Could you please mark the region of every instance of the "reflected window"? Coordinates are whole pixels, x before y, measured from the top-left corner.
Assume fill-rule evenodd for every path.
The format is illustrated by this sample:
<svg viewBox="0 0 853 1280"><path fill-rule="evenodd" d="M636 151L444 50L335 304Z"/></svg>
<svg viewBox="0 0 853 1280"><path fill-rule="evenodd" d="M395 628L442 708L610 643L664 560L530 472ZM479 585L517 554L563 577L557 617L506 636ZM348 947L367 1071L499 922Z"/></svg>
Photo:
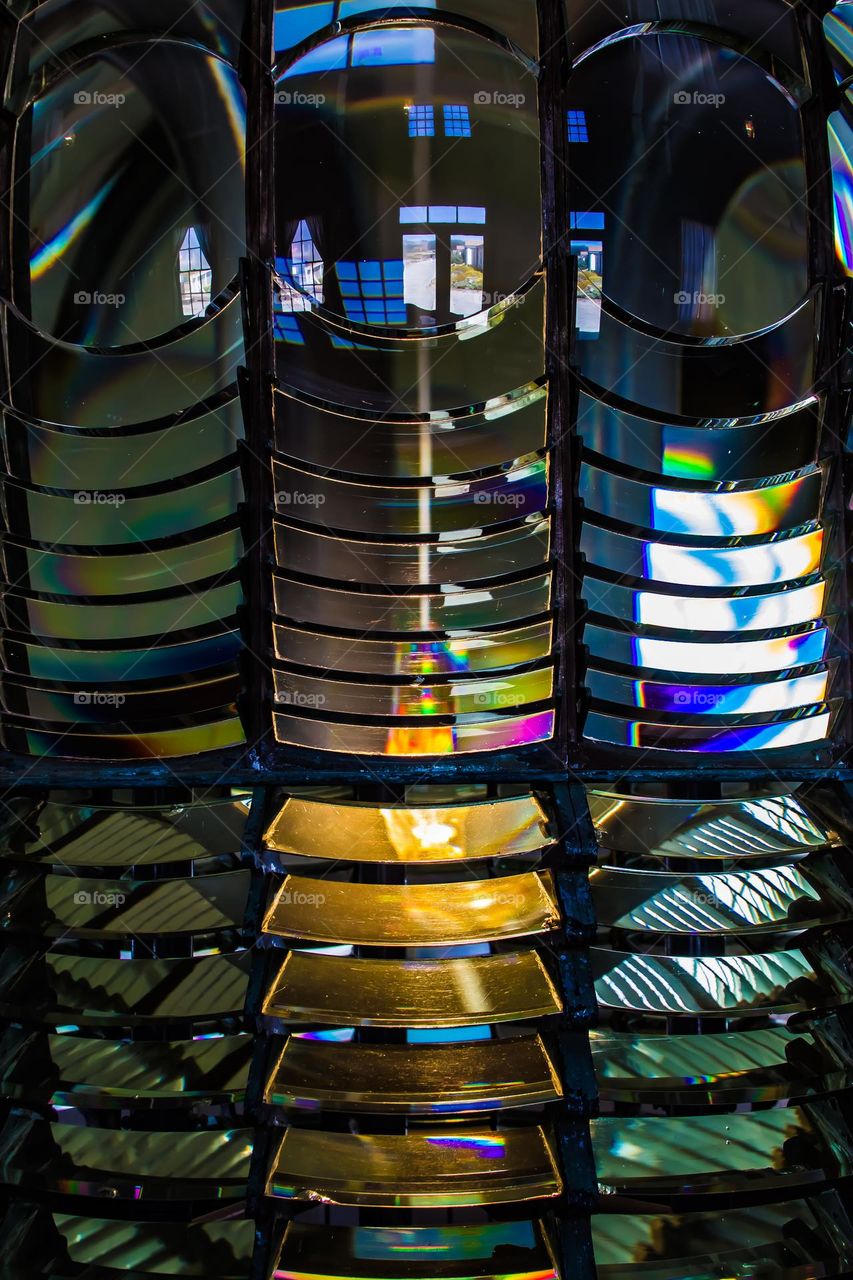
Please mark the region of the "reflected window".
<svg viewBox="0 0 853 1280"><path fill-rule="evenodd" d="M347 318L357 323L383 325L405 324L407 319L403 295L404 263L402 258L382 261L338 262L336 267L343 306Z"/></svg>
<svg viewBox="0 0 853 1280"><path fill-rule="evenodd" d="M449 137L471 137L471 127L468 107L464 105L444 105L443 111L445 135Z"/></svg>
<svg viewBox="0 0 853 1280"><path fill-rule="evenodd" d="M483 308L484 296L483 290L484 238L483 234L453 234L451 238L451 279L450 312L462 316L469 316L477 313Z"/></svg>
<svg viewBox="0 0 853 1280"><path fill-rule="evenodd" d="M274 312L283 314L310 311L314 303L322 304L324 300L324 264L312 238L308 224L304 219L298 223L288 258L275 257L275 290Z"/></svg>
<svg viewBox="0 0 853 1280"><path fill-rule="evenodd" d="M587 143L589 140L585 110L568 110L568 137L570 143Z"/></svg>
<svg viewBox="0 0 853 1280"><path fill-rule="evenodd" d="M197 231L193 228L188 228L179 250L179 278L182 312L185 317L195 317L204 313L211 301L212 287L212 270L202 250Z"/></svg>
<svg viewBox="0 0 853 1280"><path fill-rule="evenodd" d="M578 338L590 340L598 337L601 326L601 304L603 281L603 240L600 233L604 231L604 213L587 213L575 212L570 215L570 226L573 232L570 252L577 257L576 329Z"/></svg>
<svg viewBox="0 0 853 1280"><path fill-rule="evenodd" d="M433 137L435 133L435 122L434 109L432 105L418 105L407 106L408 126L409 137Z"/></svg>

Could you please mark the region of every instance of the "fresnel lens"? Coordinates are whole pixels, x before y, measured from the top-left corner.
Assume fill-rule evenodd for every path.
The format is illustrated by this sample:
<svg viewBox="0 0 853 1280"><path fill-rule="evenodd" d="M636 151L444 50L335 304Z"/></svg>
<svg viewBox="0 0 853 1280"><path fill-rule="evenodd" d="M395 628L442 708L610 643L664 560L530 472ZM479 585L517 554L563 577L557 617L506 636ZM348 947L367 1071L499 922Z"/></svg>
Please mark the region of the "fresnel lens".
<svg viewBox="0 0 853 1280"><path fill-rule="evenodd" d="M0 1171L8 1280L203 1277L217 1280L802 1280L852 1271L853 887L847 581L853 272L853 3L593 0L116 0L10 0L0 6L2 220L0 246L0 943Z"/></svg>

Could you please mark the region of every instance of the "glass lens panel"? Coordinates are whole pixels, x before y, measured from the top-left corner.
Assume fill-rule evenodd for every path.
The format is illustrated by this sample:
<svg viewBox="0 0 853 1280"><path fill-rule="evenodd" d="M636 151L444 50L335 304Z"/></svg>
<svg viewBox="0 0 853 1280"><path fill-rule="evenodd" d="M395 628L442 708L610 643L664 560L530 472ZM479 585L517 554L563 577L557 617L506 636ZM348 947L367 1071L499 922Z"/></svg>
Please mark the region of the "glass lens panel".
<svg viewBox="0 0 853 1280"><path fill-rule="evenodd" d="M355 632L410 633L422 637L432 632L443 632L464 640L466 633L485 627L511 624L547 612L551 598L551 576L543 575L511 584L436 595L378 596L311 586L278 577L274 578L274 604L277 613L306 627L339 627L342 620ZM401 653L404 662L389 669L422 673L465 670L464 666L442 642L427 639L420 643L406 645ZM317 665L321 656L318 652L308 665Z"/></svg>
<svg viewBox="0 0 853 1280"><path fill-rule="evenodd" d="M27 417L84 428L124 427L175 415L230 388L244 359L240 297L234 297L220 312L184 336L156 349L116 353L97 353L46 338L9 308L3 309L0 318L7 340L9 405Z"/></svg>
<svg viewBox="0 0 853 1280"><path fill-rule="evenodd" d="M509 1280L518 1280L534 1275L543 1280L555 1280L553 1261L539 1221L482 1222L472 1226L447 1225L428 1227L332 1227L289 1222L273 1280L313 1280L318 1276L347 1276L357 1280L398 1280L403 1269L414 1278L440 1280L491 1280L497 1273ZM412 1262L421 1255L429 1261L425 1265Z"/></svg>
<svg viewBox="0 0 853 1280"><path fill-rule="evenodd" d="M586 685L597 702L640 708L652 713L662 712L683 717L770 714L822 703L826 698L830 676L826 669L807 675L761 683L713 684L668 683L628 677L592 668L587 672Z"/></svg>
<svg viewBox="0 0 853 1280"><path fill-rule="evenodd" d="M417 961L358 959L302 952L290 952L265 998L264 1013L296 1023L417 1027L462 1026L481 1025L549 1015L561 1011L561 1001L536 951L519 952L451 960Z"/></svg>
<svg viewBox="0 0 853 1280"><path fill-rule="evenodd" d="M817 304L811 299L781 325L762 336L730 346L683 346L641 332L602 312L598 338L576 343L579 369L590 382L643 409L693 418L747 417L797 406L813 393Z"/></svg>
<svg viewBox="0 0 853 1280"><path fill-rule="evenodd" d="M234 398L216 409L176 422L157 422L120 435L109 431L86 433L52 424L30 423L9 413L1 416L8 474L35 485L72 491L126 491L145 485L169 482L233 456L244 434L240 402Z"/></svg>
<svg viewBox="0 0 853 1280"><path fill-rule="evenodd" d="M552 874L529 872L493 879L399 885L374 885L288 875L276 894L263 923L263 932L293 938L367 946L450 946L546 933L560 922Z"/></svg>
<svg viewBox="0 0 853 1280"><path fill-rule="evenodd" d="M333 407L357 406L376 415L397 414L449 413L458 418L462 410L535 383L544 376L544 281L538 280L517 302L480 325L472 319L462 341L458 336L441 337L428 344L406 340L384 342L327 324L311 313L275 315L276 366L282 390L304 397L312 397Z"/></svg>
<svg viewBox="0 0 853 1280"><path fill-rule="evenodd" d="M551 667L492 679L436 680L428 684L381 684L314 677L294 672L274 671L275 702L279 708L296 712L302 709L372 719L378 716L431 717L471 717L491 712L516 711L523 706L550 699L553 694L553 670Z"/></svg>
<svg viewBox="0 0 853 1280"><path fill-rule="evenodd" d="M235 277L245 241L243 204L245 100L236 72L218 59L174 40L145 44L123 44L78 62L37 98L17 137L30 148L21 156L29 181L16 187L14 215L30 232L29 315L41 332L90 348L134 345L168 333L201 316ZM129 228L129 235L109 234L115 226ZM187 119L196 121L188 133Z"/></svg>
<svg viewBox="0 0 853 1280"><path fill-rule="evenodd" d="M179 486L138 498L115 488L107 491L79 488L73 495L60 496L31 489L10 481L3 482L0 497L8 531L49 546L108 547L131 543L146 546L174 536L191 534L200 527L210 527L232 519L243 496L241 471L234 466L221 474L194 484L190 477Z"/></svg>
<svg viewBox="0 0 853 1280"><path fill-rule="evenodd" d="M418 535L461 533L477 528L532 516L543 512L548 503L548 469L545 460L537 460L497 477L465 483L451 483L427 488L418 486L394 488L350 483L273 463L276 509L281 516L291 515L324 528L398 537Z"/></svg>
<svg viewBox="0 0 853 1280"><path fill-rule="evenodd" d="M422 1208L474 1204L498 1204L559 1195L563 1185L543 1129L533 1127L509 1129L503 1133L436 1130L399 1135L356 1135L302 1130L292 1127L287 1130L274 1161L267 1190L274 1197L345 1204ZM376 1181L377 1166L386 1171L385 1190Z"/></svg>
<svg viewBox="0 0 853 1280"><path fill-rule="evenodd" d="M603 246L603 294L624 311L664 331L709 339L757 332L783 319L799 305L809 287L804 146L797 103L759 65L703 38L641 29L635 36L609 43L575 63L569 84L569 107L584 116L586 140L571 147L574 209L600 212L597 239ZM614 120L632 121L639 93L644 109L632 128L614 128ZM706 175L716 175L710 191Z"/></svg>
<svg viewBox="0 0 853 1280"><path fill-rule="evenodd" d="M243 1013L250 963L248 951L230 955L205 956L197 959L127 960L48 954L39 966L33 964L32 955L8 957L7 984L1 1006L6 1015L53 1027L74 1023L83 1026L112 1026L163 1025L164 1020L205 1021Z"/></svg>
<svg viewBox="0 0 853 1280"><path fill-rule="evenodd" d="M759 545L727 547L697 547L663 540L649 541L597 527L585 520L581 538L581 549L593 565L626 576L693 588L762 587L789 582L814 573L820 568L824 544L824 530L816 528Z"/></svg>
<svg viewBox="0 0 853 1280"><path fill-rule="evenodd" d="M120 1130L54 1123L20 1113L8 1118L2 1135L7 1157L5 1175L11 1184L31 1191L73 1194L119 1200L174 1200L239 1199L245 1192L252 1146L252 1129L237 1129L179 1133Z"/></svg>
<svg viewBox="0 0 853 1280"><path fill-rule="evenodd" d="M733 728L685 727L619 719L594 712L587 719L584 730L585 736L593 740L626 746L675 751L738 752L756 752L794 747L824 741L829 735L832 715L821 705L805 709L805 714L796 719L755 724Z"/></svg>
<svg viewBox="0 0 853 1280"><path fill-rule="evenodd" d="M64 687L35 687L5 675L0 678L0 703L9 714L55 725L73 724L82 732L101 726L117 725L143 729L162 725L171 714L188 724L210 718L210 713L226 709L233 711L240 686L236 672L203 681L156 687L147 683L140 687L138 682L102 687L96 690L73 688L73 681L64 682Z"/></svg>
<svg viewBox="0 0 853 1280"><path fill-rule="evenodd" d="M521 527L494 534L482 533L470 537L418 543L369 542L338 538L278 521L274 524L275 551L278 565L296 573L379 586L423 586L477 582L544 565L550 551L550 518L528 521Z"/></svg>
<svg viewBox="0 0 853 1280"><path fill-rule="evenodd" d="M280 660L333 671L386 675L406 670L427 674L444 669L467 673L494 671L551 657L552 623L546 622L512 630L466 635L445 640L438 639L424 642L358 640L273 624L275 656Z"/></svg>
<svg viewBox="0 0 853 1280"><path fill-rule="evenodd" d="M801 526L817 518L819 514L824 472L815 469L796 479L759 488L711 492L650 485L585 464L581 467L580 496L590 510L628 524L675 537L687 536L729 538L763 535Z"/></svg>
<svg viewBox="0 0 853 1280"><path fill-rule="evenodd" d="M37 756L100 760L134 760L164 757L181 757L222 750L241 745L246 741L240 720L226 708L224 718L213 719L207 723L176 728L170 720L161 721L162 727L138 732L124 732L111 726L86 735L70 733L62 725L33 728L31 723L9 717L4 727L4 743L7 749Z"/></svg>
<svg viewBox="0 0 853 1280"><path fill-rule="evenodd" d="M29 862L53 862L68 869L75 867L141 866L200 860L239 853L249 808L229 798L201 800L191 798L184 803L153 805L125 802L111 807L96 803L64 801L50 797L3 832L0 856L20 858Z"/></svg>
<svg viewBox="0 0 853 1280"><path fill-rule="evenodd" d="M332 1110L363 1110L396 1113L493 1110L515 1105L552 1101L560 1097L562 1089L540 1036L524 1036L505 1041L418 1046L391 1044L376 1045L353 1042L337 1045L290 1036L264 1091L269 1104L314 1110L318 1106Z"/></svg>
<svg viewBox="0 0 853 1280"><path fill-rule="evenodd" d="M494 466L504 467L509 461L543 450L546 443L546 390L532 383L508 395L497 396L460 417L438 410L422 414L422 420L390 411L378 421L350 415L281 393L275 395L275 446L281 454L325 470L337 470L380 478L427 479L466 474Z"/></svg>
<svg viewBox="0 0 853 1280"><path fill-rule="evenodd" d="M555 712L549 709L522 716L509 715L490 719L487 713L478 722L435 725L394 724L370 726L358 723L336 723L279 713L274 714L274 729L277 741L293 746L349 754L406 756L431 756L511 749L549 740L554 734Z"/></svg>
<svg viewBox="0 0 853 1280"><path fill-rule="evenodd" d="M185 677L193 680L209 670L224 668L233 671L242 646L242 638L239 629L221 630L207 637L176 644L161 644L134 649L82 648L45 644L32 644L7 636L0 640L0 652L5 670L40 680L78 681L82 689L91 690L107 682Z"/></svg>
<svg viewBox="0 0 853 1280"><path fill-rule="evenodd" d="M127 552L120 547L108 555L93 551L89 555L57 552L34 546L20 539L6 539L0 547L5 579L33 593L88 598L103 596L114 597L168 591L231 576L243 552L242 535L237 527L189 542L183 539L176 545L158 547L156 551ZM214 600L230 598L235 604L243 599L238 584L209 587L212 615L221 617Z"/></svg>
<svg viewBox="0 0 853 1280"><path fill-rule="evenodd" d="M430 809L415 805L379 807L362 804L326 804L296 796L288 798L264 837L271 850L308 857L328 857L330 850L328 832L330 828L337 833L332 851L336 859L386 863L409 862L443 862L526 853L542 848L549 843L545 816L537 800L531 796L459 806L441 805Z"/></svg>
<svg viewBox="0 0 853 1280"><path fill-rule="evenodd" d="M817 460L817 437L819 422L819 404L815 399L794 410L766 418L760 417L744 421L712 421L692 425L657 422L617 408L581 393L576 426L587 450L630 468L675 479L700 482L758 480L807 467Z"/></svg>
<svg viewBox="0 0 853 1280"><path fill-rule="evenodd" d="M313 307L357 327L428 331L484 311L515 293L533 275L541 253L537 84L534 75L498 45L450 27L380 27L320 46L285 70L276 83L276 142L283 168L300 174L300 182L276 184L276 249L283 316ZM509 166L516 179L510 187L500 179Z"/></svg>

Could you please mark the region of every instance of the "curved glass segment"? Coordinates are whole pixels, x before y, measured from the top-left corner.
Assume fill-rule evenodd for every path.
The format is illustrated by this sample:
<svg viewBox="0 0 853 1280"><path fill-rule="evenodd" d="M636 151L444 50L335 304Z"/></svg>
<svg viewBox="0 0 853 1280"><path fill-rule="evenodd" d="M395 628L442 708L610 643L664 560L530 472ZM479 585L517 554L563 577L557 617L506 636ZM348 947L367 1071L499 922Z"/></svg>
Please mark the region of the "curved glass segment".
<svg viewBox="0 0 853 1280"><path fill-rule="evenodd" d="M372 331L424 333L458 326L503 304L525 286L539 265L542 218L539 191L538 95L535 74L498 44L453 28L428 25L381 26L321 44L285 67L276 81L276 139L280 158L303 176L301 182L276 185L276 268L283 316L311 310L368 337ZM515 178L509 185L501 177L509 167Z"/></svg>
<svg viewBox="0 0 853 1280"><path fill-rule="evenodd" d="M408 13L398 24L368 3L278 9L276 42L285 41L275 87L275 146L278 163L301 180L276 183L273 309L277 385L274 400L274 659L273 737L283 746L353 755L429 756L508 749L551 739L557 714L549 616L555 604L551 519L555 485L549 451L538 69L491 26L501 15L466 2L462 12Z"/></svg>
<svg viewBox="0 0 853 1280"><path fill-rule="evenodd" d="M727 797L725 784L713 784L719 798L692 799L696 783L632 784L619 791L591 791L588 799L597 834L598 860L590 878L599 927L592 959L601 1024L590 1040L602 1111L591 1126L598 1183L619 1223L630 1212L629 1239L640 1242L663 1218L681 1237L679 1267L700 1239L720 1241L731 1275L761 1259L780 1258L791 1207L785 1199L791 1188L813 1197L796 1203L797 1218L810 1221L821 1190L846 1177L851 1143L842 1105L850 1080L849 1036L852 973L847 938L851 916L849 874L850 801L845 789L832 783L762 790L742 783ZM639 1275L602 1214L593 1225L596 1258L606 1275ZM849 1249L849 1222L835 1220L840 1250ZM689 1203L697 1195L696 1208L721 1210L714 1229ZM655 1252L666 1275L670 1246L662 1242ZM737 1238L755 1214L756 1234ZM737 1202L738 1224L729 1219L729 1206Z"/></svg>
<svg viewBox="0 0 853 1280"><path fill-rule="evenodd" d="M593 261L579 285L583 307L590 307L593 290L609 305L668 336L682 335L705 341L742 337L777 325L798 308L808 289L806 175L802 128L797 104L786 88L746 56L733 57L731 48L659 25L636 27L622 38L586 51L575 63L569 84L569 110L584 119L586 138L571 146L574 209L578 209L578 240ZM580 227L581 215L590 223L595 215L601 224L593 245L592 228ZM633 128L613 128L613 120L634 118ZM642 98L643 112L635 117L638 94ZM705 180L710 173L716 178L710 190Z"/></svg>
<svg viewBox="0 0 853 1280"><path fill-rule="evenodd" d="M12 297L42 333L90 348L130 347L169 334L213 311L213 305L235 278L245 239L243 207L245 120L244 95L235 71L224 62L189 44L163 39L149 43L124 43L76 61L45 87L18 123L17 160L28 179L16 185L12 213L30 235L29 277L23 298ZM112 235L110 228L132 222L133 236ZM189 114L197 121L191 134L184 126Z"/></svg>

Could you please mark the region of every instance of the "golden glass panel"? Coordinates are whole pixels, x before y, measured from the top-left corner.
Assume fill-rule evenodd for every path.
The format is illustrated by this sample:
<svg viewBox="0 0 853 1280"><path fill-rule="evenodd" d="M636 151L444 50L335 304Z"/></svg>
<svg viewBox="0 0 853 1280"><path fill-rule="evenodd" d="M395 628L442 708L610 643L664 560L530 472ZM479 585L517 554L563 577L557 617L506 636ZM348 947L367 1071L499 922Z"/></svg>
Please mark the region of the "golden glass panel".
<svg viewBox="0 0 853 1280"><path fill-rule="evenodd" d="M201 1099L234 1104L244 1099L253 1042L250 1035L235 1035L180 1041L124 1041L30 1032L11 1027L0 1041L0 1086L7 1097L39 1104L97 1107L172 1106Z"/></svg>
<svg viewBox="0 0 853 1280"><path fill-rule="evenodd" d="M204 1021L243 1013L252 953L247 951L226 955L210 955L192 959L144 959L132 960L49 954L40 959L29 956L13 963L7 955L4 991L0 1000L0 1012L8 1016L49 1025L97 1026L102 1025L136 1026L150 1021L179 1020Z"/></svg>
<svg viewBox="0 0 853 1280"><path fill-rule="evenodd" d="M514 953L429 961L410 961L329 956L318 953L290 952L272 983L263 1006L263 1013L295 1023L400 1027L428 1027L478 1025L534 1018L561 1012L561 1000L538 954L533 949Z"/></svg>
<svg viewBox="0 0 853 1280"><path fill-rule="evenodd" d="M340 1044L290 1037L274 1067L265 1092L265 1102L279 1106L414 1114L455 1111L482 1111L554 1101L562 1095L561 1083L539 1035L500 1040L419 1046L349 1042Z"/></svg>
<svg viewBox="0 0 853 1280"><path fill-rule="evenodd" d="M29 1189L115 1199L177 1200L236 1199L244 1195L252 1147L252 1129L243 1129L190 1132L158 1132L106 1129L50 1122L15 1113L6 1122L2 1135L3 1154L2 1177L7 1183Z"/></svg>
<svg viewBox="0 0 853 1280"><path fill-rule="evenodd" d="M517 875L481 880L469 880L450 883L392 884L365 884L288 875L277 893L263 923L263 931L287 937L370 946L452 945L545 933L558 925L560 917L552 873L525 872Z"/></svg>
<svg viewBox="0 0 853 1280"><path fill-rule="evenodd" d="M290 1222L287 1226L273 1280L315 1280L347 1277L351 1280L533 1280L556 1280L553 1258L540 1221L485 1222L472 1226L447 1225L428 1227L343 1227Z"/></svg>
<svg viewBox="0 0 853 1280"><path fill-rule="evenodd" d="M329 858L378 863L442 863L534 852L549 845L546 817L535 795L527 795L510 799L473 803L461 806L391 806L382 808L364 804L329 803L289 796L264 835L266 845L275 852L318 858Z"/></svg>
<svg viewBox="0 0 853 1280"><path fill-rule="evenodd" d="M683 1116L602 1117L591 1120L592 1141L599 1183L609 1191L641 1195L692 1192L710 1194L738 1189L747 1192L787 1183L809 1183L820 1177L842 1177L850 1174L849 1128L839 1116L834 1123L824 1104L816 1103L806 1107L781 1107L739 1115L723 1114Z"/></svg>
<svg viewBox="0 0 853 1280"><path fill-rule="evenodd" d="M52 936L69 934L92 937L187 934L238 928L243 926L250 879L249 871L236 871L215 875L141 881L88 878L52 874L28 876L26 882L6 894L4 904L9 914L8 927Z"/></svg>
<svg viewBox="0 0 853 1280"><path fill-rule="evenodd" d="M516 1203L560 1194L563 1185L547 1138L540 1126L511 1129L501 1133L449 1127L400 1135L371 1135L319 1132L288 1128L274 1160L267 1193L275 1197L349 1205L423 1208Z"/></svg>

